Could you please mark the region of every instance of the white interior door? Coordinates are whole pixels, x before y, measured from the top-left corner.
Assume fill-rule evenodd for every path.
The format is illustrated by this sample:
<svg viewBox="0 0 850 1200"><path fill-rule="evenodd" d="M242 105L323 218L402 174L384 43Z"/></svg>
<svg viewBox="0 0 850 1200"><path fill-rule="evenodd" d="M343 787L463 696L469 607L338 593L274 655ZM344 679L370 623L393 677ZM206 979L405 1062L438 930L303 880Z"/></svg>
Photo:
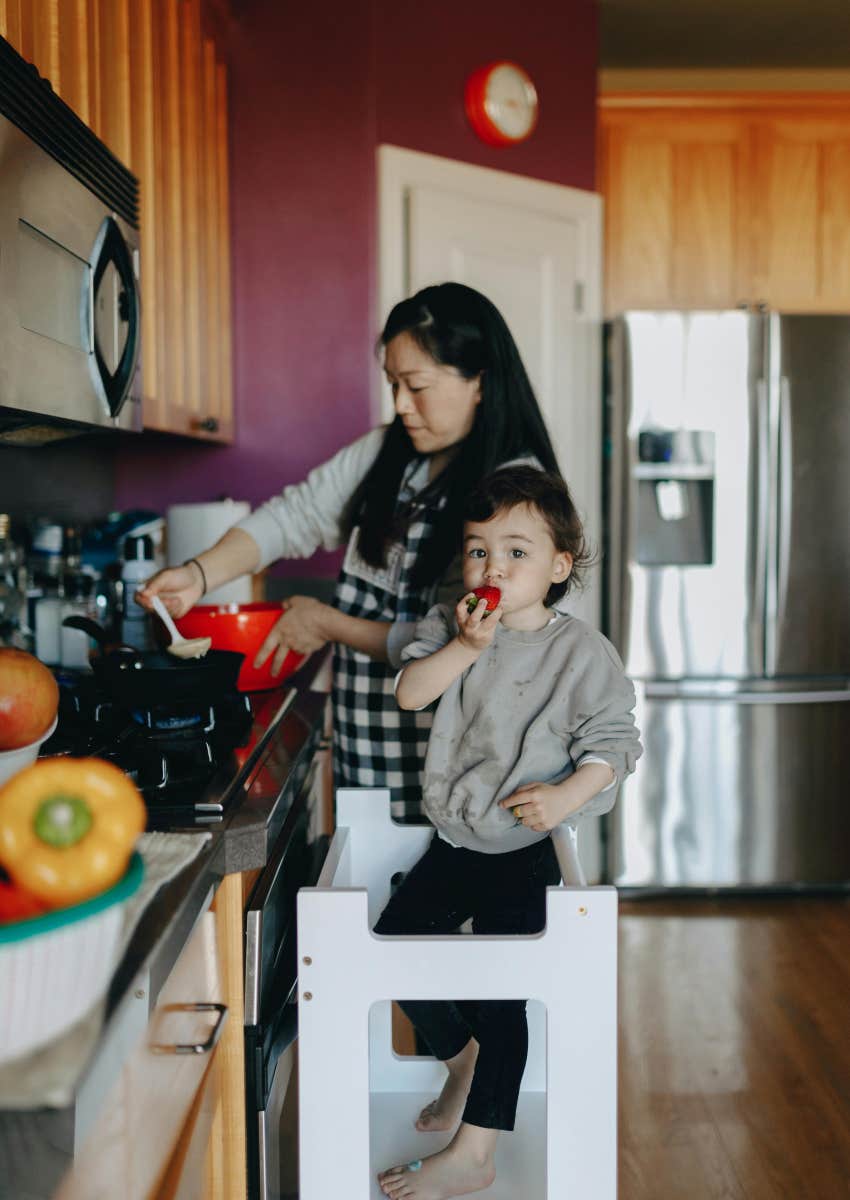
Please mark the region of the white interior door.
<svg viewBox="0 0 850 1200"><path fill-rule="evenodd" d="M379 148L380 206L380 323L394 303L425 286L450 280L465 283L486 294L502 312L515 338L543 412L562 469L585 520L590 541L599 546L601 501L600 290L601 264L601 200L594 194L384 145ZM569 610L597 625L599 588L592 572L588 589L569 598ZM388 392L383 386L381 416L386 419L393 412Z"/></svg>

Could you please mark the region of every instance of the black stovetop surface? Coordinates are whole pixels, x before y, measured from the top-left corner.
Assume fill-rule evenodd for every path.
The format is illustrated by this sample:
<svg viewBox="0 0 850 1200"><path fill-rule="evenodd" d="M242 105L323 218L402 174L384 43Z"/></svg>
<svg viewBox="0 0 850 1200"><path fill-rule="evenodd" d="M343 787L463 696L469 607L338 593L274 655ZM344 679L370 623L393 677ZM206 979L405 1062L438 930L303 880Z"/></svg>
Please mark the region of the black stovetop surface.
<svg viewBox="0 0 850 1200"><path fill-rule="evenodd" d="M137 783L149 811L148 829L198 828L221 823L235 794L260 786L271 790L283 783L292 755L299 732L286 724L281 711L285 690L247 694L231 690L206 698L202 706L166 701L151 709L131 710L111 701L90 672L57 672L60 689L59 718L56 732L42 747L42 756L96 756L115 763Z"/></svg>

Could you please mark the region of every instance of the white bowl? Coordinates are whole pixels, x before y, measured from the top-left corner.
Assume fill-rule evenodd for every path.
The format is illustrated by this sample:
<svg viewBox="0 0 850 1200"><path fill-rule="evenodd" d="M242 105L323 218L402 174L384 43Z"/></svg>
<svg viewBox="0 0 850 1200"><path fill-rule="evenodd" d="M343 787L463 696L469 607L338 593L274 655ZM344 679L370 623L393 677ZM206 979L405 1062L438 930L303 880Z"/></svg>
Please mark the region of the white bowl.
<svg viewBox="0 0 850 1200"><path fill-rule="evenodd" d="M48 729L34 743L12 750L0 751L0 786L14 775L36 761L41 746L53 733L57 727L58 719L58 714Z"/></svg>
<svg viewBox="0 0 850 1200"><path fill-rule="evenodd" d="M124 904L142 883L144 868L140 854L133 853L126 874L119 882L101 894L79 904L15 922L0 925L0 1063L17 1059L60 1035L80 1020L105 993L117 965L116 959L122 931Z"/></svg>

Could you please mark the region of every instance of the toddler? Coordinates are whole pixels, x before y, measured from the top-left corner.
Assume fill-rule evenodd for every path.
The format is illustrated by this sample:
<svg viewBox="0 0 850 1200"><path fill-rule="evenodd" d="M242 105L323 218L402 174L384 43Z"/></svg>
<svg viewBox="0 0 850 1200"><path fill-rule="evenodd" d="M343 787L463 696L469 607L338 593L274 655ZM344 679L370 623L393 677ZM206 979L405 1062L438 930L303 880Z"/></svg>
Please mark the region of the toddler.
<svg viewBox="0 0 850 1200"><path fill-rule="evenodd" d="M421 709L438 700L424 766L423 803L436 831L428 849L392 896L374 929L377 934L443 934L454 932L471 916L474 934L532 934L545 928L546 890L561 879L549 831L578 812L600 814L613 806L617 783L633 769L641 750L633 717L634 691L611 644L588 624L551 607L575 582L588 559L581 524L564 481L527 465L500 469L481 483L469 501L463 533L464 596L454 609L438 604L420 621L403 655L395 693L402 709ZM513 1128L528 1039L524 999L499 1001L402 1002L401 1006L449 1073L443 1091L418 1117L420 1131L455 1131L448 1145L438 1154L381 1172L380 1187L393 1200L442 1200L488 1188L495 1178L494 1154L499 1131ZM477 603L472 589L487 589Z"/></svg>

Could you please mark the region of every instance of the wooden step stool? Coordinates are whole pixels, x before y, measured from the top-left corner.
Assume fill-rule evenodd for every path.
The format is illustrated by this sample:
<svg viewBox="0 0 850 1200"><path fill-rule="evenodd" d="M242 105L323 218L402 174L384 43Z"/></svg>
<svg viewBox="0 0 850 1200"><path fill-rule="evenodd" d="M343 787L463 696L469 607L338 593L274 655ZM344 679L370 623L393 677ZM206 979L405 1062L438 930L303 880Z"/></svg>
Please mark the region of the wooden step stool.
<svg viewBox="0 0 850 1200"><path fill-rule="evenodd" d="M565 886L548 888L546 931L530 936L376 936L370 932L390 896L392 875L409 870L424 852L433 833L431 827L395 825L390 816L390 792L384 789L344 789L337 792L337 827L318 886L298 893L299 1011L300 1200L379 1200L377 1173L397 1163L425 1157L447 1144L450 1134L420 1134L412 1125L421 1107L441 1091L446 1071L434 1058L397 1056L391 1044L391 999L528 999L529 1048L515 1130L499 1138L496 1183L480 1195L498 1200L616 1200L616 1106L617 1036L616 1015L617 893L613 887L586 886L577 855L575 827L560 827L554 835Z"/></svg>

